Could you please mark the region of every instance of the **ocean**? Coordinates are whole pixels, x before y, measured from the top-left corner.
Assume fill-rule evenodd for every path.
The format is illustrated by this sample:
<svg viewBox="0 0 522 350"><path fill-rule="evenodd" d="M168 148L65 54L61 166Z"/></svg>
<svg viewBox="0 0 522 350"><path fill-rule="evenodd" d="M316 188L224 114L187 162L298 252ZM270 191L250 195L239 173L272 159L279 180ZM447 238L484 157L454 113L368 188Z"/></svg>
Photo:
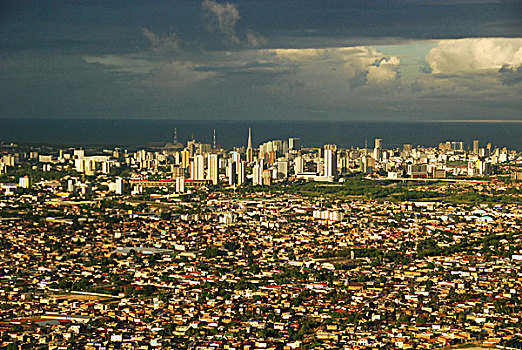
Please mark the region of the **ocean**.
<svg viewBox="0 0 522 350"><path fill-rule="evenodd" d="M53 144L67 146L105 145L110 146L137 147L159 142L171 142L174 138L174 128L176 128L179 142L185 142L193 137L199 142L212 143L215 128L217 143L227 149L247 145L248 127L252 127L252 139L255 146L269 140L286 139L290 137L299 137L303 147L319 147L325 144L335 144L341 147L363 147L367 139L368 147L373 147L374 139L380 137L384 148L395 148L407 143L424 146L437 146L439 142L450 141L463 141L466 148L471 148L473 139L478 139L481 147L485 147L487 143L511 149L522 150L522 122L371 122L349 121L344 122L332 121L225 121L127 120L87 119L12 119L0 118L0 142L9 143Z"/></svg>

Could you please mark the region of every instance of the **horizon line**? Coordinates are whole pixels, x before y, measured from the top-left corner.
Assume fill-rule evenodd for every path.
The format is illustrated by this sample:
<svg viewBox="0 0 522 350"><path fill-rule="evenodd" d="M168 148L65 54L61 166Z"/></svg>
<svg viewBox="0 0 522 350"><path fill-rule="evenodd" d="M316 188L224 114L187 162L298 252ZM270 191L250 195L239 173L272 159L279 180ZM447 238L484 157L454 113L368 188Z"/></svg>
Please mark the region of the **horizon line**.
<svg viewBox="0 0 522 350"><path fill-rule="evenodd" d="M157 118L128 118L82 117L77 118L55 117L0 117L0 120L62 120L79 121L94 120L98 121L102 120L107 121L159 121L182 122L252 122L256 123L269 122L332 122L336 123L339 122L355 122L380 123L384 122L395 123L522 123L522 119L501 119L497 120L493 119L447 119L435 120L431 119L427 120L400 120L378 119L367 120L361 119L347 120L325 119L266 119L262 120L256 119L179 119Z"/></svg>

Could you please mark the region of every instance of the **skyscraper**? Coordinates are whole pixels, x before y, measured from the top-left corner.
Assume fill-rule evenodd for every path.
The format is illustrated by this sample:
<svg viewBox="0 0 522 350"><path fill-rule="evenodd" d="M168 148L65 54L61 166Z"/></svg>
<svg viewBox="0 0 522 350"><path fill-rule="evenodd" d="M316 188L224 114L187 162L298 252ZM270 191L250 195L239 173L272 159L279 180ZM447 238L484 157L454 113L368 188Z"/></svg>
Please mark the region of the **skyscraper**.
<svg viewBox="0 0 522 350"><path fill-rule="evenodd" d="M263 165L263 160L262 158L259 162L254 165L253 170L253 177L252 177L254 186L255 185L262 185L263 173L264 163Z"/></svg>
<svg viewBox="0 0 522 350"><path fill-rule="evenodd" d="M208 168L207 179L212 181L213 184L216 185L218 184L219 166L219 159L217 154L208 154L207 162L208 164Z"/></svg>
<svg viewBox="0 0 522 350"><path fill-rule="evenodd" d="M239 163L241 159L241 155L237 152L233 151L232 153L231 151L231 160L236 163Z"/></svg>
<svg viewBox="0 0 522 350"><path fill-rule="evenodd" d="M479 154L479 140L473 140L473 153L477 155Z"/></svg>
<svg viewBox="0 0 522 350"><path fill-rule="evenodd" d="M278 160L277 163L277 178L282 179L288 177L288 161L282 160Z"/></svg>
<svg viewBox="0 0 522 350"><path fill-rule="evenodd" d="M296 175L304 172L304 160L301 156L294 158L294 172Z"/></svg>
<svg viewBox="0 0 522 350"><path fill-rule="evenodd" d="M193 160L190 164L190 178L193 180L203 180L205 179L204 174L205 167L204 156L202 155L196 155Z"/></svg>
<svg viewBox="0 0 522 350"><path fill-rule="evenodd" d="M246 166L245 161L241 160L240 162L236 164L237 170L237 183L238 185L242 185L245 183L246 179Z"/></svg>
<svg viewBox="0 0 522 350"><path fill-rule="evenodd" d="M231 159L228 160L227 170L229 182L229 185L232 186L237 184L237 163L236 163Z"/></svg>
<svg viewBox="0 0 522 350"><path fill-rule="evenodd" d="M334 150L330 149L325 149L324 154L324 176L331 177L335 177L337 174L337 165L336 154Z"/></svg>
<svg viewBox="0 0 522 350"><path fill-rule="evenodd" d="M301 148L300 142L300 138L296 138L294 137L288 139L288 148L292 150L300 150Z"/></svg>
<svg viewBox="0 0 522 350"><path fill-rule="evenodd" d="M190 159L190 153L188 150L185 150L181 151L181 165L184 170L186 170L187 166L189 165Z"/></svg>
<svg viewBox="0 0 522 350"><path fill-rule="evenodd" d="M380 160L382 155L382 139L375 139L374 151L373 158L376 160Z"/></svg>

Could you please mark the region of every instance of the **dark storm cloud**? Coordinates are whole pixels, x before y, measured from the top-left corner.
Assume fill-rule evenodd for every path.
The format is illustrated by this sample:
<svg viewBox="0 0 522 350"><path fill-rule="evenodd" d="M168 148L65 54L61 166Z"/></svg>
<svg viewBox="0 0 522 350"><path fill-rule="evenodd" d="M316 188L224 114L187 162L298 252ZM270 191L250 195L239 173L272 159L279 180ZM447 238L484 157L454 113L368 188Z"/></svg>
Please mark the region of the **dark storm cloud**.
<svg viewBox="0 0 522 350"><path fill-rule="evenodd" d="M299 119L322 118L435 118L440 107L463 117L482 110L470 106L485 95L494 98L489 109L498 108L500 118L519 117L520 65L516 51L506 51L509 45L516 50L519 41L508 42L501 38L522 37L520 1L408 0L397 1L295 0L260 1L212 0L140 1L134 0L81 0L13 1L0 3L0 82L4 88L0 98L0 117L58 117L246 119L253 118L282 118ZM500 37L500 39L449 41L443 39ZM483 48L494 47L493 56L482 55ZM476 53L471 58L463 54L470 51Z"/></svg>
<svg viewBox="0 0 522 350"><path fill-rule="evenodd" d="M516 67L512 67L504 66L499 70L500 75L500 79L504 85L509 85L522 84L522 66Z"/></svg>
<svg viewBox="0 0 522 350"><path fill-rule="evenodd" d="M131 48L142 40L139 34L143 27L161 36L173 32L188 41L204 41L209 25L233 41L242 37L250 30L267 37L269 44L273 41L286 47L300 44L295 37L311 42L315 39L327 38L331 40L355 38L375 38L390 37L416 39L430 39L501 36L506 37L520 36L522 31L520 1L479 2L413 1L375 1L316 0L246 1L204 1L186 0L149 2L132 0L124 1L3 1L1 17L4 34L0 39L1 47L22 49L43 47L50 45L66 48L72 45L89 45L85 48L91 50L95 45L104 50L112 46ZM208 17L206 22L200 23L201 16ZM292 37L294 42L283 42ZM368 44L360 41L359 45Z"/></svg>

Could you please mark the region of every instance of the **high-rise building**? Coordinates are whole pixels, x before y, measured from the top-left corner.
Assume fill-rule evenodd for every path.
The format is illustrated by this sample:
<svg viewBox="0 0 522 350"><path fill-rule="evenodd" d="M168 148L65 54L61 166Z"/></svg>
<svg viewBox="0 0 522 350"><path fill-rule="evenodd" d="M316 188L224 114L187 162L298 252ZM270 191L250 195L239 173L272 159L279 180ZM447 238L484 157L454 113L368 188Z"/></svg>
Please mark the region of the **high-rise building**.
<svg viewBox="0 0 522 350"><path fill-rule="evenodd" d="M102 162L102 173L105 174L110 174L111 168L111 163L107 161L103 161L105 162Z"/></svg>
<svg viewBox="0 0 522 350"><path fill-rule="evenodd" d="M195 180L204 180L205 178L205 160L203 155L199 154L197 155L196 155L194 159L195 167Z"/></svg>
<svg viewBox="0 0 522 350"><path fill-rule="evenodd" d="M115 183L114 192L119 195L121 195L123 194L125 189L124 182L123 178L119 177L117 177Z"/></svg>
<svg viewBox="0 0 522 350"><path fill-rule="evenodd" d="M83 173L85 170L85 160L83 159L75 159L75 170L79 173Z"/></svg>
<svg viewBox="0 0 522 350"><path fill-rule="evenodd" d="M7 165L5 166L13 167L15 164L15 157L12 155L4 155L4 156L0 158L0 163Z"/></svg>
<svg viewBox="0 0 522 350"><path fill-rule="evenodd" d="M97 166L96 160L92 159L89 159L85 164L85 174L89 176L92 176L96 174Z"/></svg>
<svg viewBox="0 0 522 350"><path fill-rule="evenodd" d="M189 151L190 158L191 157L194 155L196 147L195 146L196 141L193 139L188 141L187 140L187 145L185 149Z"/></svg>
<svg viewBox="0 0 522 350"><path fill-rule="evenodd" d="M268 169L266 169L262 171L262 184L265 186L269 186L272 184L272 180L271 171Z"/></svg>
<svg viewBox="0 0 522 350"><path fill-rule="evenodd" d="M476 155L480 154L479 153L479 140L473 140L473 153Z"/></svg>
<svg viewBox="0 0 522 350"><path fill-rule="evenodd" d="M254 165L253 170L253 177L252 177L254 186L255 185L262 185L263 177L263 172L264 164L263 166L263 161L261 158L258 163Z"/></svg>
<svg viewBox="0 0 522 350"><path fill-rule="evenodd" d="M208 154L207 162L208 164L208 168L207 179L212 181L213 184L216 185L218 184L219 170L219 159L217 154Z"/></svg>
<svg viewBox="0 0 522 350"><path fill-rule="evenodd" d="M375 159L369 156L363 156L361 159L361 171L364 173L370 173L372 172L374 167L375 167Z"/></svg>
<svg viewBox="0 0 522 350"><path fill-rule="evenodd" d="M259 146L260 153L266 153L275 152L279 154L283 151L283 141L281 140L271 140L273 141L268 141L263 144Z"/></svg>
<svg viewBox="0 0 522 350"><path fill-rule="evenodd" d="M189 178L190 180L194 180L196 176L196 167L195 162L196 161L192 160L189 165Z"/></svg>
<svg viewBox="0 0 522 350"><path fill-rule="evenodd" d="M278 160L277 163L277 178L279 179L283 179L287 177L288 175L288 161Z"/></svg>
<svg viewBox="0 0 522 350"><path fill-rule="evenodd" d="M227 173L229 181L229 185L232 186L236 185L237 183L237 172L236 167L237 163L230 159L229 159L227 167Z"/></svg>
<svg viewBox="0 0 522 350"><path fill-rule="evenodd" d="M373 158L377 160L380 160L382 156L382 139L380 139L376 138L375 141L374 147Z"/></svg>
<svg viewBox="0 0 522 350"><path fill-rule="evenodd" d="M299 156L294 159L294 174L296 175L304 172L304 159L300 156Z"/></svg>
<svg viewBox="0 0 522 350"><path fill-rule="evenodd" d="M246 165L245 161L242 160L238 163L236 163L237 171L237 183L238 185L242 185L245 183L246 179Z"/></svg>
<svg viewBox="0 0 522 350"><path fill-rule="evenodd" d="M453 150L462 151L463 149L463 142L461 141L451 141L451 149Z"/></svg>
<svg viewBox="0 0 522 350"><path fill-rule="evenodd" d="M288 142L285 140L284 142L283 140L282 149L282 154L287 154L289 150Z"/></svg>
<svg viewBox="0 0 522 350"><path fill-rule="evenodd" d="M179 193L184 193L185 191L185 181L184 176L180 176L176 178L176 192Z"/></svg>
<svg viewBox="0 0 522 350"><path fill-rule="evenodd" d="M330 149L325 149L324 154L324 176L331 177L335 177L337 174L337 164L336 153L334 150Z"/></svg>
<svg viewBox="0 0 522 350"><path fill-rule="evenodd" d="M181 152L181 166L185 171L190 162L190 153L188 150L184 150L182 151Z"/></svg>
<svg viewBox="0 0 522 350"><path fill-rule="evenodd" d="M259 164L255 164L253 167L252 180L253 185L260 185L262 180L261 179L260 172L260 168Z"/></svg>
<svg viewBox="0 0 522 350"><path fill-rule="evenodd" d="M236 163L239 163L241 160L241 156L239 152L234 152L236 151L232 152L231 153L231 160Z"/></svg>
<svg viewBox="0 0 522 350"><path fill-rule="evenodd" d="M289 138L288 141L288 148L291 150L299 150L301 149L300 138Z"/></svg>

